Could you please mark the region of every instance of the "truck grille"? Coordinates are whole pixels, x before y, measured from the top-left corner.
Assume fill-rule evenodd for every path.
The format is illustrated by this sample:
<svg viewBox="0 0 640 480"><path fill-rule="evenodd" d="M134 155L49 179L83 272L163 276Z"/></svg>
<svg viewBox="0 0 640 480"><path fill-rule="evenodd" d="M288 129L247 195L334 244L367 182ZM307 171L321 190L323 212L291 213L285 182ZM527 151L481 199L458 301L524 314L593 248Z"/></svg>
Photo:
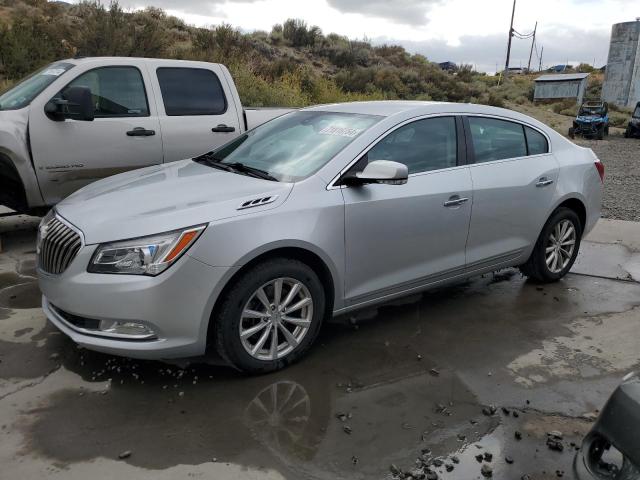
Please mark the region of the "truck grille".
<svg viewBox="0 0 640 480"><path fill-rule="evenodd" d="M55 217L45 224L40 226L39 232L38 253L38 267L49 274L60 274L64 272L76 256L81 247L82 243L80 235L74 230Z"/></svg>

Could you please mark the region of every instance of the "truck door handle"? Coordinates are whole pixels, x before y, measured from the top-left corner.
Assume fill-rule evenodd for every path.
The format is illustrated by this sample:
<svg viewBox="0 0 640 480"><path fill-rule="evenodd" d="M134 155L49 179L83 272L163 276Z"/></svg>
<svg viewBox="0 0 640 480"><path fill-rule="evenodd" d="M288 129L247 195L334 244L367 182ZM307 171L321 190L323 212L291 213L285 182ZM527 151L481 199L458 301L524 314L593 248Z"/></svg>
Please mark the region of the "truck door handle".
<svg viewBox="0 0 640 480"><path fill-rule="evenodd" d="M548 179L547 177L541 177L536 184L536 187L544 187L550 185L554 182L552 179Z"/></svg>
<svg viewBox="0 0 640 480"><path fill-rule="evenodd" d="M465 203L470 199L465 197L461 197L458 195L453 195L445 202L444 202L443 206L448 207L452 207L459 206Z"/></svg>
<svg viewBox="0 0 640 480"><path fill-rule="evenodd" d="M137 127L132 130L126 132L127 137L128 136L153 136L156 134L155 130L148 130L142 127Z"/></svg>
<svg viewBox="0 0 640 480"><path fill-rule="evenodd" d="M235 132L235 127L222 124L212 128L211 131L215 133L230 133Z"/></svg>

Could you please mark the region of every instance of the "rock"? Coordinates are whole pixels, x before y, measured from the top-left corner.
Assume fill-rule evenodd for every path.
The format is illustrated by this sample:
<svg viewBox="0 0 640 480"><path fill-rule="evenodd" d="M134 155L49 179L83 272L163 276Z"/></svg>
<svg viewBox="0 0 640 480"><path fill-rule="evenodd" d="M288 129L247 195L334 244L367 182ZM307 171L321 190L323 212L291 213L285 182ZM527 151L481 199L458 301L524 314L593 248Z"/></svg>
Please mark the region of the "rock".
<svg viewBox="0 0 640 480"><path fill-rule="evenodd" d="M505 462L508 464L513 464L514 462L513 458L509 456L506 456L505 458Z"/></svg>
<svg viewBox="0 0 640 480"><path fill-rule="evenodd" d="M519 417L519 413L517 411L513 411L512 414L514 418L518 418Z"/></svg>
<svg viewBox="0 0 640 480"><path fill-rule="evenodd" d="M506 415L508 416L510 414L510 410L508 408L504 407L502 407L502 412Z"/></svg>
<svg viewBox="0 0 640 480"><path fill-rule="evenodd" d="M484 458L482 454L479 454L475 456L475 459L480 463L484 462L483 461L483 457Z"/></svg>
<svg viewBox="0 0 640 480"><path fill-rule="evenodd" d="M466 435L461 433L457 435L458 440L463 441L465 441L467 437L466 436Z"/></svg>
<svg viewBox="0 0 640 480"><path fill-rule="evenodd" d="M128 450L126 451L121 452L118 456L119 459L125 459L131 456L132 452Z"/></svg>
<svg viewBox="0 0 640 480"><path fill-rule="evenodd" d="M422 360L422 356L421 354L417 354L417 360Z"/></svg>
<svg viewBox="0 0 640 480"><path fill-rule="evenodd" d="M560 478L561 477L563 477L564 473L564 471L558 470L556 472L556 476Z"/></svg>
<svg viewBox="0 0 640 480"><path fill-rule="evenodd" d="M48 357L52 360L57 360L60 356L60 354L58 353L53 353Z"/></svg>
<svg viewBox="0 0 640 480"><path fill-rule="evenodd" d="M488 477L492 477L493 473L493 469L490 465L486 464L483 464L481 468L481 474L485 477L490 478Z"/></svg>
<svg viewBox="0 0 640 480"><path fill-rule="evenodd" d="M459 457L455 456L453 456L452 458L451 456L451 461L455 464L459 464L460 462L460 461Z"/></svg>
<svg viewBox="0 0 640 480"><path fill-rule="evenodd" d="M560 440L552 438L548 438L546 443L549 449L552 450L556 451L561 452L564 450L564 446Z"/></svg>
<svg viewBox="0 0 640 480"><path fill-rule="evenodd" d="M531 480L531 477L527 474L523 474L525 475L522 475L520 480Z"/></svg>
<svg viewBox="0 0 640 480"><path fill-rule="evenodd" d="M482 410L482 413L487 416L491 416L495 414L497 412L497 408L493 405L489 405L491 406L484 407Z"/></svg>
<svg viewBox="0 0 640 480"><path fill-rule="evenodd" d="M426 475L426 480L438 480L439 477L437 473L432 471L428 471Z"/></svg>
<svg viewBox="0 0 640 480"><path fill-rule="evenodd" d="M547 433L548 438L549 437L558 440L562 440L563 436L562 432L558 431L551 431Z"/></svg>
<svg viewBox="0 0 640 480"><path fill-rule="evenodd" d="M394 475L401 475L402 473L402 472L395 464L391 464L389 467L389 471Z"/></svg>
<svg viewBox="0 0 640 480"><path fill-rule="evenodd" d="M445 464L445 468L447 472L450 472L454 470L454 465L452 464Z"/></svg>
<svg viewBox="0 0 640 480"><path fill-rule="evenodd" d="M441 459L437 458L432 461L433 465L437 467L441 467L443 464L444 463Z"/></svg>
<svg viewBox="0 0 640 480"><path fill-rule="evenodd" d="M522 436L521 432L517 431L515 431L514 436L516 440L521 440L522 438Z"/></svg>
<svg viewBox="0 0 640 480"><path fill-rule="evenodd" d="M491 462L493 457L493 455L489 452L485 452L484 455L484 460L487 462Z"/></svg>
<svg viewBox="0 0 640 480"><path fill-rule="evenodd" d="M351 457L352 464L356 465L357 464L359 460L357 456L356 457L355 455Z"/></svg>
<svg viewBox="0 0 640 480"><path fill-rule="evenodd" d="M439 376L440 374L440 372L435 368L433 368L429 370L429 373L433 376Z"/></svg>
<svg viewBox="0 0 640 480"><path fill-rule="evenodd" d="M352 428L350 426L346 425L344 425L343 428L343 430L345 433L350 435L352 432Z"/></svg>
<svg viewBox="0 0 640 480"><path fill-rule="evenodd" d="M338 419L343 422L345 422L347 419L347 414L340 412L335 415L337 419Z"/></svg>

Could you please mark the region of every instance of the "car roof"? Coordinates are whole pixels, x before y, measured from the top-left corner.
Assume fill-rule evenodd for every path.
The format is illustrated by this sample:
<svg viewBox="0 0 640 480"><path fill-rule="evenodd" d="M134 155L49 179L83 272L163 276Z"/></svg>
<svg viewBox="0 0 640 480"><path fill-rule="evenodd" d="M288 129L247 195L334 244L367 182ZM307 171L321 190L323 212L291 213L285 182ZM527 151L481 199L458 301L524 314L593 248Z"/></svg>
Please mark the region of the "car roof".
<svg viewBox="0 0 640 480"><path fill-rule="evenodd" d="M526 122L540 124L535 119L512 110L484 105L464 103L421 101L384 100L382 101L374 101L339 103L314 106L305 108L304 111L320 111L344 113L376 115L386 117L390 117L396 115L409 117L413 116L443 113L474 114L482 114L509 118Z"/></svg>

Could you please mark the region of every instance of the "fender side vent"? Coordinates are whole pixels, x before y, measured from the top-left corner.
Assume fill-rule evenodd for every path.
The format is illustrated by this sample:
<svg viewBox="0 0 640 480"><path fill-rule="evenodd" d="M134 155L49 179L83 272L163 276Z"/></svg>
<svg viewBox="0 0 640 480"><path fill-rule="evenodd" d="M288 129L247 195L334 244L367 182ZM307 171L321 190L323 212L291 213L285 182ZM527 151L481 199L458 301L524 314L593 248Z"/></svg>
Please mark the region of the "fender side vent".
<svg viewBox="0 0 640 480"><path fill-rule="evenodd" d="M261 206L274 202L278 198L277 194L272 196L269 196L248 200L242 203L236 210L240 210L254 207Z"/></svg>

